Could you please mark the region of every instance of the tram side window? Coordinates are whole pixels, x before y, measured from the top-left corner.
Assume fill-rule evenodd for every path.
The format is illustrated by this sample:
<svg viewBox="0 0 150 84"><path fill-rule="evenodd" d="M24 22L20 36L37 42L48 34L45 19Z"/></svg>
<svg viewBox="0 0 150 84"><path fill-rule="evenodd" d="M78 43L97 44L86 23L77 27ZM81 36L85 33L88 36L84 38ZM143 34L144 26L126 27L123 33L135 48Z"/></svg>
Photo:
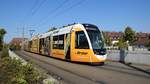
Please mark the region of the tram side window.
<svg viewBox="0 0 150 84"><path fill-rule="evenodd" d="M89 49L89 45L85 34L84 31L78 31L77 33L76 31L75 44L75 48L80 49Z"/></svg>
<svg viewBox="0 0 150 84"><path fill-rule="evenodd" d="M54 36L53 39L53 49L58 49L58 36Z"/></svg>
<svg viewBox="0 0 150 84"><path fill-rule="evenodd" d="M64 49L64 35L59 35L59 49Z"/></svg>
<svg viewBox="0 0 150 84"><path fill-rule="evenodd" d="M58 36L54 36L53 39L53 49L64 49L64 35L60 35Z"/></svg>

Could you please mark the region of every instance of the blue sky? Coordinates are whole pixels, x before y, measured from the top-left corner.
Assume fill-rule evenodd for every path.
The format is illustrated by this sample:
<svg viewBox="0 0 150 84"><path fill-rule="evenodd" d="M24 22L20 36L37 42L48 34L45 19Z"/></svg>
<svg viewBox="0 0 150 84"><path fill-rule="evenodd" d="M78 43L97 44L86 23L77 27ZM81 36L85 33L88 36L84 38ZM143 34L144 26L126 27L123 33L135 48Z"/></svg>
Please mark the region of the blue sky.
<svg viewBox="0 0 150 84"><path fill-rule="evenodd" d="M76 22L77 23L91 23L97 25L101 30L106 31L122 31L124 30L126 26L128 26L132 27L135 31L140 32L150 32L150 0L0 0L0 28L4 28L7 30L7 34L4 41L8 42L14 37L20 37L22 36L23 26L25 30L25 36L29 37L29 30L35 30L34 34L40 34L47 31L50 27L59 27Z"/></svg>

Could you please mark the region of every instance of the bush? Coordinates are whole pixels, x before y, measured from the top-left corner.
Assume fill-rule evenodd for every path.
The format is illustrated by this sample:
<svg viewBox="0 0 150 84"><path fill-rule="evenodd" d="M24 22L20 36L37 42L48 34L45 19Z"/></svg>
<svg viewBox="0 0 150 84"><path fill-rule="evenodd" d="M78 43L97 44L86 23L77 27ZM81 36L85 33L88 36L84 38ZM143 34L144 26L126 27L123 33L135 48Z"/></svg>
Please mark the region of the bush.
<svg viewBox="0 0 150 84"><path fill-rule="evenodd" d="M8 48L6 47L5 46L2 50L1 58L8 57L9 57Z"/></svg>
<svg viewBox="0 0 150 84"><path fill-rule="evenodd" d="M17 45L12 44L9 46L10 50L20 50L21 48L21 46L17 44Z"/></svg>
<svg viewBox="0 0 150 84"><path fill-rule="evenodd" d="M3 46L4 45L0 44L0 52L2 50Z"/></svg>
<svg viewBox="0 0 150 84"><path fill-rule="evenodd" d="M0 67L0 84L41 84L43 80L46 77L41 73L31 65L33 64L29 64L23 65L22 64L21 60L13 59L11 59L8 55L8 49L6 48L2 50L4 51L2 52L3 56L1 60Z"/></svg>
<svg viewBox="0 0 150 84"><path fill-rule="evenodd" d="M0 80L1 84L10 84L14 81L13 80L17 79L14 77L16 77L20 70L19 71L20 63L20 62L15 60L11 60L11 58L9 57L5 57L2 59L2 63L0 67L1 68L0 71L1 77L0 75Z"/></svg>

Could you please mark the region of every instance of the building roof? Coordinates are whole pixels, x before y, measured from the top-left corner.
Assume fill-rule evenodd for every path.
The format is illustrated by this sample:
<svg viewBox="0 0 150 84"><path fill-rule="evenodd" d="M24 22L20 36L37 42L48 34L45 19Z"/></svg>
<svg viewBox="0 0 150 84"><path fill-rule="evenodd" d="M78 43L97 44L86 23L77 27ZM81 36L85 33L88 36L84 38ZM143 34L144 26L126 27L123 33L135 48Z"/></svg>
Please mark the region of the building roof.
<svg viewBox="0 0 150 84"><path fill-rule="evenodd" d="M16 37L12 39L10 43L11 44L20 44L23 40L27 40L27 38L23 38L25 39L18 37Z"/></svg>
<svg viewBox="0 0 150 84"><path fill-rule="evenodd" d="M139 32L135 34L137 35L135 36L140 37L148 37L150 35L147 33Z"/></svg>

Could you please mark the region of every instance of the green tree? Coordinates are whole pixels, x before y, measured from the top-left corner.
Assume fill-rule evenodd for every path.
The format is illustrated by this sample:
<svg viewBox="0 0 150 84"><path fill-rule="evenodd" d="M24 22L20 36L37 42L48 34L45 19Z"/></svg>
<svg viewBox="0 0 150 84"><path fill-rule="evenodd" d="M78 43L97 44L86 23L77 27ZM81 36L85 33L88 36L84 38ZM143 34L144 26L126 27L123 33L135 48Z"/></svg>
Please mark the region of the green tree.
<svg viewBox="0 0 150 84"><path fill-rule="evenodd" d="M119 48L120 49L124 49L122 48L127 49L128 45L127 42L125 42L123 38L120 38L118 43L117 44Z"/></svg>
<svg viewBox="0 0 150 84"><path fill-rule="evenodd" d="M130 42L129 43L129 45L133 45L133 43L134 43L136 39L135 38L135 31L133 31L131 27L129 27L129 26L125 28L124 35L124 39L122 40Z"/></svg>
<svg viewBox="0 0 150 84"><path fill-rule="evenodd" d="M3 45L3 40L5 33L6 35L6 30L2 28L1 30L0 28L0 51L2 49Z"/></svg>
<svg viewBox="0 0 150 84"><path fill-rule="evenodd" d="M105 32L102 32L102 33L104 37L105 42L107 46L111 46L112 44L111 39L107 36Z"/></svg>

